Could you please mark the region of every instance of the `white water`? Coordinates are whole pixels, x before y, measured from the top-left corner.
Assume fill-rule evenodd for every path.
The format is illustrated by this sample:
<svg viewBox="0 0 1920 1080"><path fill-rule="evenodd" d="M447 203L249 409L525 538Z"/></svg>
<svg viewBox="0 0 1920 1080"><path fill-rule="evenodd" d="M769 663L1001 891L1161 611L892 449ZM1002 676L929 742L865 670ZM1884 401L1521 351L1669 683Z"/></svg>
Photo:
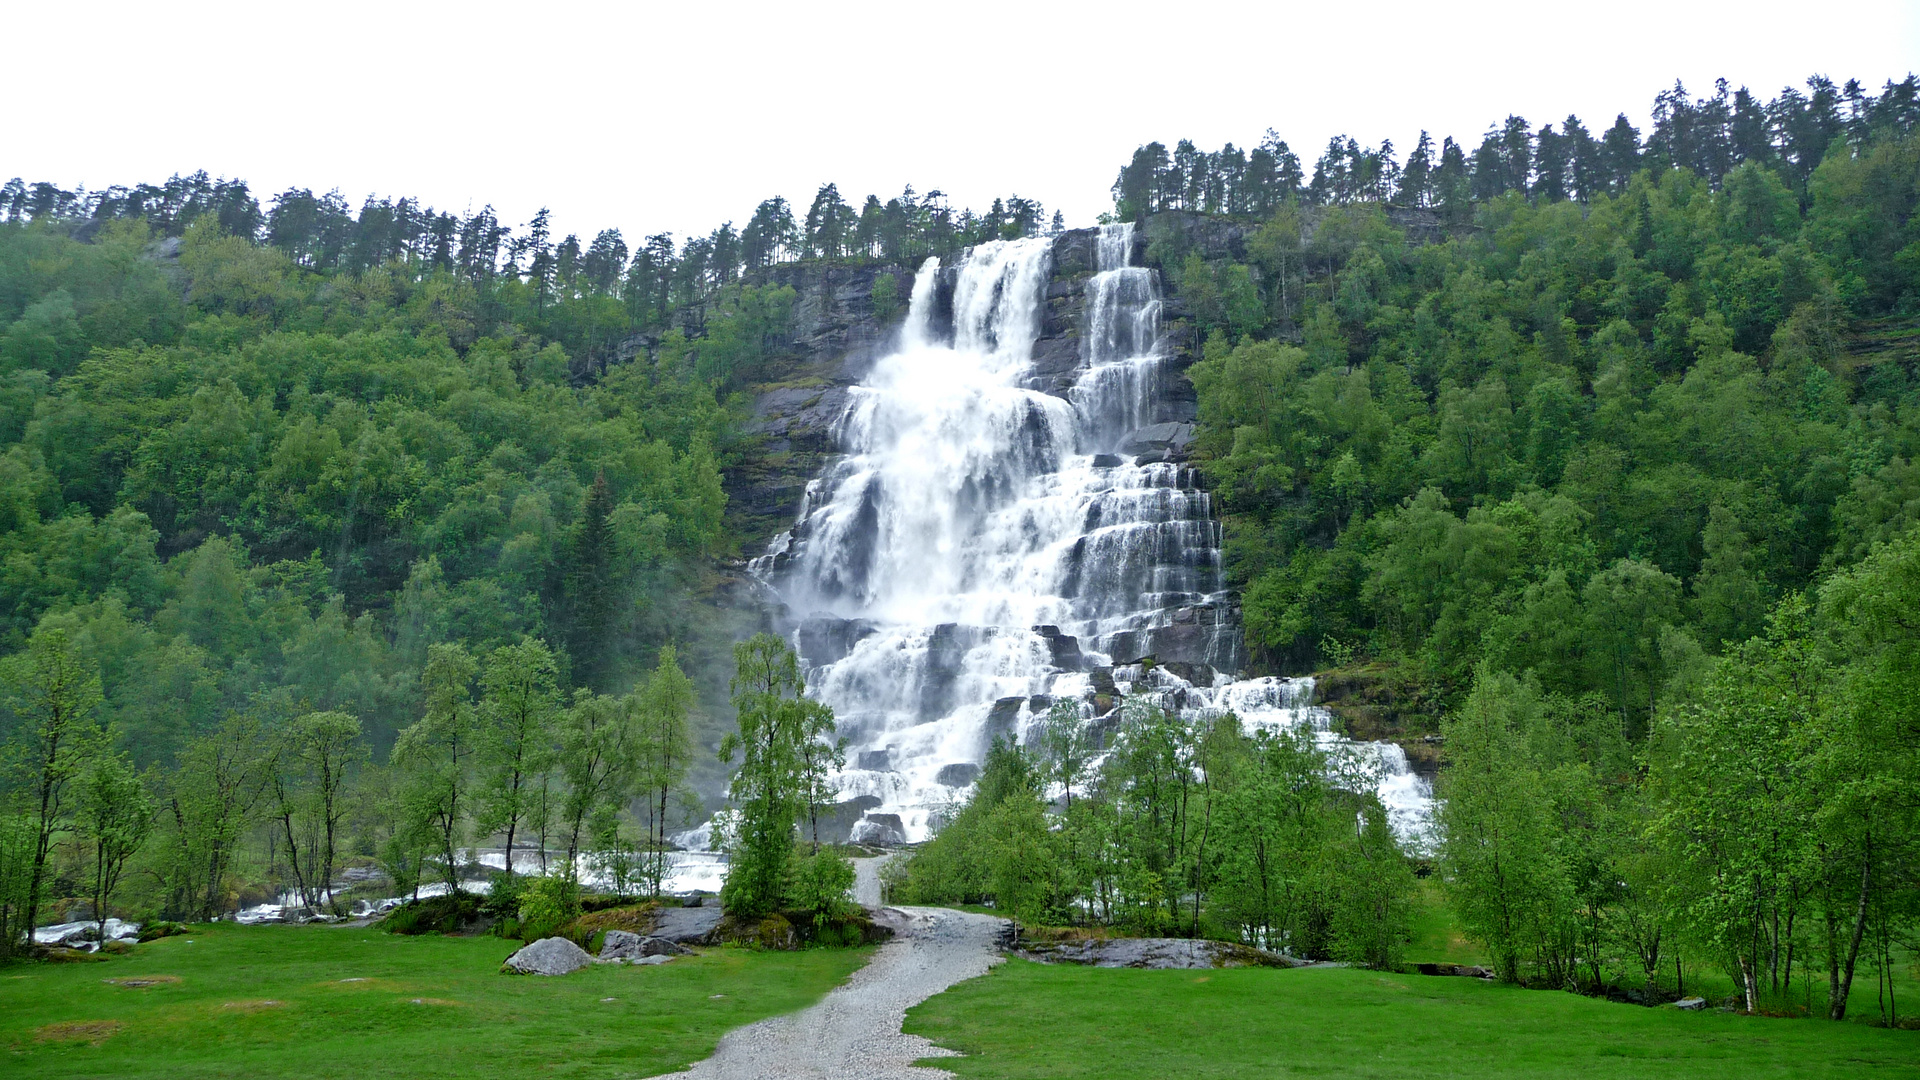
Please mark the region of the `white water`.
<svg viewBox="0 0 1920 1080"><path fill-rule="evenodd" d="M984 243L949 271L930 259L917 276L899 350L878 362L850 404L837 432L846 455L811 484L797 524L755 566L803 621L794 638L809 668L809 692L833 706L849 745L849 766L839 777L841 798L878 800L855 829L854 839L920 841L965 790L994 736L1018 737L1057 699L1080 699L1082 716L1111 729L1110 699L1096 697L1091 669L1109 667L1119 689L1183 710L1233 711L1250 726L1312 726L1331 747L1324 710L1310 708L1311 680L1229 680L1242 661L1241 641L1224 592L1218 524L1190 469L1162 460L1134 434L1166 418L1158 291L1152 270L1131 266L1132 226L1102 228L1095 275L1086 281L1081 365L1065 398L1037 390L1030 359L1042 329L1051 240ZM1430 797L1396 746L1363 750L1402 836L1423 834ZM1150 671L1130 662L1148 654L1164 662ZM1172 652L1185 662L1176 673L1164 665Z"/></svg>
<svg viewBox="0 0 1920 1080"><path fill-rule="evenodd" d="M697 892L718 893L726 873L726 855L713 851L669 851L660 889L663 895L683 895ZM234 920L244 924L331 921L332 917L318 914L305 906L297 893L285 892L274 901L242 908L234 914ZM424 882L408 895L354 899L346 918L365 918L384 914L415 897L428 898L446 894L448 887L443 880ZM614 883L609 857L604 853L584 852L577 873L580 882L590 888L610 890ZM536 876L561 873L565 853L549 851L544 872L537 852L516 848L513 858L515 873ZM505 870L507 858L503 849L461 849L460 858L462 869ZM491 880L484 876L461 881L462 890L483 895L490 891ZM345 891L352 883L336 882L332 892ZM630 879L628 889L640 887ZM118 920L109 920L110 929Z"/></svg>

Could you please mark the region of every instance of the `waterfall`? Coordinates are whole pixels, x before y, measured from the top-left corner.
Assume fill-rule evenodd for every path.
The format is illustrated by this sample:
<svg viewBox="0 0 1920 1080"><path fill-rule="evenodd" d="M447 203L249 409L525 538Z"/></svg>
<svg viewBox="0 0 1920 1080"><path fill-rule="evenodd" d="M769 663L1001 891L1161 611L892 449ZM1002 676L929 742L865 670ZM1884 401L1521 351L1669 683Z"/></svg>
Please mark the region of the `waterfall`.
<svg viewBox="0 0 1920 1080"><path fill-rule="evenodd" d="M916 275L900 345L857 386L835 433L845 454L810 484L798 519L753 566L799 620L795 635L811 694L833 706L850 751L839 792L861 814L853 838L899 842L922 841L972 781L993 738L1018 738L1058 700L1080 700L1090 723L1111 729L1114 695L1148 696L1173 709L1235 710L1249 725L1326 727L1325 712L1308 706L1311 680L1232 680L1244 657L1237 619L1225 589L1219 525L1193 471L1170 458L1168 446L1191 428L1165 413L1167 375L1155 274L1133 263L1133 227L1103 226L1095 242L1095 273L1085 281L1080 365L1063 397L1035 387L1030 371L1051 275L1052 241L1038 238L979 244L953 268L929 258ZM1419 832L1429 798L1394 746L1371 749L1383 792L1404 834Z"/></svg>

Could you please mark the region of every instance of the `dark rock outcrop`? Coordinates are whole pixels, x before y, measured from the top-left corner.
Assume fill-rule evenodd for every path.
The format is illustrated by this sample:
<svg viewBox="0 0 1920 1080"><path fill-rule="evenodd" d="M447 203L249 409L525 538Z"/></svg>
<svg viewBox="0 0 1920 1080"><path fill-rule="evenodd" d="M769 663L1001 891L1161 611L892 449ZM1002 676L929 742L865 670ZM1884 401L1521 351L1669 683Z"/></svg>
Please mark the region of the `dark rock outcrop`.
<svg viewBox="0 0 1920 1080"><path fill-rule="evenodd" d="M878 845L900 845L906 843L905 827L897 814L875 814L869 813L852 829L851 842Z"/></svg>
<svg viewBox="0 0 1920 1080"><path fill-rule="evenodd" d="M936 775L936 782L945 786L957 788L973 783L980 773L980 766L973 763L952 763L942 767Z"/></svg>
<svg viewBox="0 0 1920 1080"><path fill-rule="evenodd" d="M809 666L820 667L844 659L859 641L877 632L877 627L870 621L858 619L844 619L828 615L813 615L804 620L798 630L798 653Z"/></svg>

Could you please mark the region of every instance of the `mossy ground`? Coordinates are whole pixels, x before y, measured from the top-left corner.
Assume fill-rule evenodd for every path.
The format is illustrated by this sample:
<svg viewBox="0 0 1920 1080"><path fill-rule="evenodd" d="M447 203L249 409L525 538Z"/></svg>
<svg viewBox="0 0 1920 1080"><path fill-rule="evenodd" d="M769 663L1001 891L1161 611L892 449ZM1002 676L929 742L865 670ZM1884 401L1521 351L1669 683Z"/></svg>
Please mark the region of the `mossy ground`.
<svg viewBox="0 0 1920 1080"><path fill-rule="evenodd" d="M782 953L723 948L655 967L596 966L559 978L501 975L498 965L519 943L491 937L400 936L365 928L218 926L141 945L132 954L90 963L19 963L0 967L0 1077L268 1078L302 1076L405 1077L627 1077L666 1074L707 1055L724 1032L759 1019L806 1007L864 963L869 949L822 949ZM177 978L136 987L157 975Z"/></svg>

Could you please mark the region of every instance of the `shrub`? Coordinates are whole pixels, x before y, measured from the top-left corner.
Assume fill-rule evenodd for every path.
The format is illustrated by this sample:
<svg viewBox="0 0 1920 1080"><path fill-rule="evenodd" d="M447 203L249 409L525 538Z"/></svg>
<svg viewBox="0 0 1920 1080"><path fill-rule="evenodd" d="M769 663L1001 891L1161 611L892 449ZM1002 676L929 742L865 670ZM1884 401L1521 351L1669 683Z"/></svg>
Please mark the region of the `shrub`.
<svg viewBox="0 0 1920 1080"><path fill-rule="evenodd" d="M413 935L429 933L454 933L478 923L484 918L481 896L464 892L455 893L412 901L393 910L382 922L382 928L390 933Z"/></svg>
<svg viewBox="0 0 1920 1080"><path fill-rule="evenodd" d="M814 923L818 927L859 910L852 898L855 870L848 859L830 848L824 848L793 862L786 890L787 907L812 913Z"/></svg>
<svg viewBox="0 0 1920 1080"><path fill-rule="evenodd" d="M581 914L579 887L569 872L561 873L532 879L522 891L518 913L522 940L532 941L554 934Z"/></svg>

